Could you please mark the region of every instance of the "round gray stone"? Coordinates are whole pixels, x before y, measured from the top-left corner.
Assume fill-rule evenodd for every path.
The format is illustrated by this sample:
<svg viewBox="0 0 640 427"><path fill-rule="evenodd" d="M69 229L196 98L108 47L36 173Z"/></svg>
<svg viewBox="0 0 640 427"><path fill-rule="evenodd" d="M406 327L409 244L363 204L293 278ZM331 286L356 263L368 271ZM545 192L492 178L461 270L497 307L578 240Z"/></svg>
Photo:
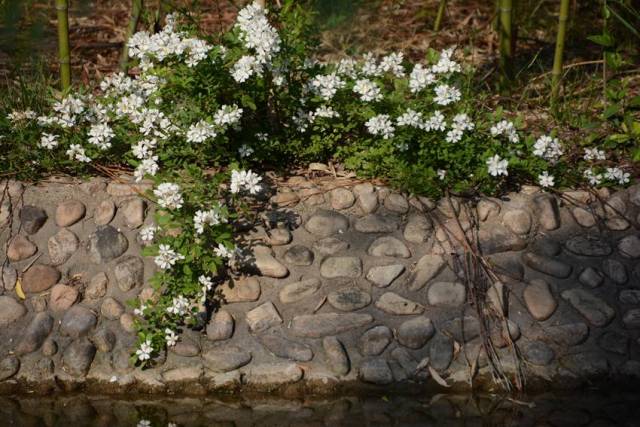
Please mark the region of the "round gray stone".
<svg viewBox="0 0 640 427"><path fill-rule="evenodd" d="M96 225L103 226L109 224L112 220L115 215L116 209L115 203L112 200L108 199L104 200L97 205L94 211L94 221Z"/></svg>
<svg viewBox="0 0 640 427"><path fill-rule="evenodd" d="M343 376L347 374L350 370L350 361L343 344L334 336L324 337L322 344L324 349L328 364L330 368L336 375Z"/></svg>
<svg viewBox="0 0 640 427"><path fill-rule="evenodd" d="M56 210L56 224L61 227L67 227L74 224L84 217L86 211L86 207L82 202L75 200L71 200L60 203L57 207Z"/></svg>
<svg viewBox="0 0 640 427"><path fill-rule="evenodd" d="M334 237L328 237L315 241L312 247L323 256L332 255L345 250L349 249L349 243Z"/></svg>
<svg viewBox="0 0 640 427"><path fill-rule="evenodd" d="M31 353L39 349L43 344L53 328L54 320L47 312L42 312L36 314L22 334L22 337L16 348L16 354L26 354Z"/></svg>
<svg viewBox="0 0 640 427"><path fill-rule="evenodd" d="M101 307L101 315L105 318L109 320L115 320L119 319L124 312L124 306L120 302L115 299L111 297L108 297L103 300Z"/></svg>
<svg viewBox="0 0 640 427"><path fill-rule="evenodd" d="M321 264L320 273L322 277L329 278L347 277L348 278L356 278L362 276L362 263L360 259L355 257L342 256L344 257L329 257Z"/></svg>
<svg viewBox="0 0 640 427"><path fill-rule="evenodd" d="M252 360L252 356L250 352L246 351L235 345L226 345L209 349L203 352L203 360L206 367L214 372L228 372L239 368L248 364Z"/></svg>
<svg viewBox="0 0 640 427"><path fill-rule="evenodd" d="M48 248L50 261L54 265L60 265L68 261L77 250L79 246L79 241L76 235L68 229L63 228L48 240Z"/></svg>
<svg viewBox="0 0 640 427"><path fill-rule="evenodd" d="M108 353L113 350L116 343L116 336L114 332L110 329L106 327L101 327L94 333L91 335L90 339L93 343L98 351L104 353Z"/></svg>
<svg viewBox="0 0 640 427"><path fill-rule="evenodd" d="M531 227L531 217L529 213L523 210L519 209L514 209L516 210L511 210L505 213L503 217L503 223L508 229L514 233L519 235L526 234L530 231Z"/></svg>
<svg viewBox="0 0 640 427"><path fill-rule="evenodd" d="M331 306L341 311L349 312L350 311L354 311L368 306L372 300L370 294L356 287L350 287L331 292L327 296L327 300Z"/></svg>
<svg viewBox="0 0 640 427"><path fill-rule="evenodd" d="M227 310L218 310L207 325L206 329L207 339L214 341L222 341L231 338L233 334L235 322L233 317Z"/></svg>
<svg viewBox="0 0 640 427"><path fill-rule="evenodd" d="M17 373L20 368L20 361L15 355L9 355L0 360L0 381L3 381L12 377Z"/></svg>
<svg viewBox="0 0 640 427"><path fill-rule="evenodd" d="M604 279L603 275L601 274L595 269L591 267L586 267L580 274L578 279L580 283L591 288L595 288L599 286L603 283Z"/></svg>
<svg viewBox="0 0 640 427"><path fill-rule="evenodd" d="M586 340L589 334L589 327L585 324L581 322L572 323L552 326L545 328L545 332L546 336L559 345L568 346L572 346L580 344Z"/></svg>
<svg viewBox="0 0 640 427"><path fill-rule="evenodd" d="M384 207L389 210L393 212L401 213L405 213L408 211L409 207L407 199L403 195L396 193L391 193L384 199Z"/></svg>
<svg viewBox="0 0 640 427"><path fill-rule="evenodd" d="M397 330L397 338L399 343L406 347L414 349L421 349L435 333L435 329L430 319L425 317L420 316L403 322Z"/></svg>
<svg viewBox="0 0 640 427"><path fill-rule="evenodd" d="M38 249L36 245L29 241L28 238L22 235L18 235L11 239L7 248L7 257L12 261L19 261L24 260L30 257L36 253Z"/></svg>
<svg viewBox="0 0 640 427"><path fill-rule="evenodd" d="M393 340L393 335L391 331L387 326L382 325L380 326L376 326L366 331L360 338L359 342L361 351L364 356L376 356L381 354Z"/></svg>
<svg viewBox="0 0 640 427"><path fill-rule="evenodd" d="M123 216L126 226L130 228L137 228L141 226L144 222L145 216L146 205L145 201L140 198L136 197L123 201L120 206L118 211Z"/></svg>
<svg viewBox="0 0 640 427"><path fill-rule="evenodd" d="M144 276L144 264L141 258L133 255L130 255L123 258L114 268L114 275L119 288L122 292L127 292L137 286L141 286L143 284Z"/></svg>
<svg viewBox="0 0 640 427"><path fill-rule="evenodd" d="M393 381L393 376L388 364L384 359L378 358L364 360L359 368L358 377L365 382L382 385L388 384Z"/></svg>
<svg viewBox="0 0 640 427"><path fill-rule="evenodd" d="M577 255L593 257L603 257L612 254L612 249L610 245L599 237L594 235L585 235L581 234L570 239L565 243L565 247L571 252Z"/></svg>
<svg viewBox="0 0 640 427"><path fill-rule="evenodd" d="M99 226L95 232L89 238L89 254L92 261L97 264L105 264L112 260L117 258L126 252L128 248L128 241L126 237L116 229L109 225L104 226Z"/></svg>
<svg viewBox="0 0 640 427"><path fill-rule="evenodd" d="M345 232L349 227L349 220L343 215L333 211L323 210L319 210L311 217L307 221L304 228L309 232L319 237L327 237L339 233Z"/></svg>
<svg viewBox="0 0 640 427"><path fill-rule="evenodd" d="M44 224L48 218L46 212L42 209L35 206L28 205L21 208L20 215L21 227L27 233L31 235L37 233Z"/></svg>
<svg viewBox="0 0 640 427"><path fill-rule="evenodd" d="M89 309L80 305L76 305L67 310L61 321L60 328L60 332L64 335L70 336L72 338L78 338L87 334L90 329L91 329L96 325L97 321L95 314Z"/></svg>
<svg viewBox="0 0 640 427"><path fill-rule="evenodd" d="M307 266L312 264L314 259L314 255L312 251L306 247L301 245L295 245L286 250L284 255L284 259L287 263L298 266Z"/></svg>
<svg viewBox="0 0 640 427"><path fill-rule="evenodd" d="M402 274L405 269L404 265L398 264L392 264L394 265L389 265L372 267L367 273L366 278L375 285L382 288L387 287L396 279Z"/></svg>
<svg viewBox="0 0 640 427"><path fill-rule="evenodd" d="M281 333L271 330L257 336L256 338L270 353L278 357L301 362L307 362L313 359L314 354L310 347L305 344L292 341L280 335Z"/></svg>
<svg viewBox="0 0 640 427"><path fill-rule="evenodd" d="M540 366L545 366L552 362L555 357L554 350L546 344L541 341L533 341L524 345L522 350L525 358L529 363Z"/></svg>
<svg viewBox="0 0 640 427"><path fill-rule="evenodd" d="M357 219L355 223L355 229L360 232L365 233L388 233L397 230L399 224L398 224L397 220L391 217L377 214L369 214L361 218Z"/></svg>
<svg viewBox="0 0 640 427"><path fill-rule="evenodd" d="M82 338L72 342L63 352L62 361L63 362L62 369L73 376L82 377L87 374L95 356L96 348L87 338Z"/></svg>
<svg viewBox="0 0 640 427"><path fill-rule="evenodd" d="M563 299L567 300L581 315L593 325L597 327L603 327L610 323L615 316L615 310L609 306L606 302L583 289L577 288L567 290L563 291L561 295Z"/></svg>
<svg viewBox="0 0 640 427"><path fill-rule="evenodd" d="M13 298L9 296L4 295L0 295L0 326L6 326L16 321L26 314L27 310L24 305L17 301Z"/></svg>
<svg viewBox="0 0 640 427"><path fill-rule="evenodd" d="M609 259L602 262L602 269L603 273L615 283L619 285L625 284L628 280L628 276L626 268L620 261Z"/></svg>
<svg viewBox="0 0 640 427"><path fill-rule="evenodd" d="M386 292L376 301L375 306L379 309L389 314L398 315L409 315L420 314L425 311L423 306L413 301L407 299L393 292Z"/></svg>
<svg viewBox="0 0 640 427"><path fill-rule="evenodd" d="M329 194L331 202L331 207L338 210L347 209L353 205L355 201L355 197L352 192L345 188L337 188L332 190Z"/></svg>
<svg viewBox="0 0 640 427"><path fill-rule="evenodd" d="M372 256L383 257L395 257L408 258L412 255L405 244L397 238L390 236L384 236L376 239L371 245L368 250L368 254Z"/></svg>
<svg viewBox="0 0 640 427"><path fill-rule="evenodd" d="M536 320L541 321L548 319L555 311L558 305L557 302L552 293L548 283L542 280L532 280L523 293L523 298L528 310Z"/></svg>
<svg viewBox="0 0 640 427"><path fill-rule="evenodd" d="M640 257L640 237L636 235L632 235L622 238L618 243L618 250L624 257L635 259Z"/></svg>
<svg viewBox="0 0 640 427"><path fill-rule="evenodd" d="M280 301L287 304L299 301L308 298L316 293L320 289L321 281L315 278L314 278L292 283L286 285L280 290L279 295Z"/></svg>
<svg viewBox="0 0 640 427"><path fill-rule="evenodd" d="M461 282L435 282L428 288L427 296L429 304L433 306L446 307L458 307L464 304L466 300L466 288Z"/></svg>

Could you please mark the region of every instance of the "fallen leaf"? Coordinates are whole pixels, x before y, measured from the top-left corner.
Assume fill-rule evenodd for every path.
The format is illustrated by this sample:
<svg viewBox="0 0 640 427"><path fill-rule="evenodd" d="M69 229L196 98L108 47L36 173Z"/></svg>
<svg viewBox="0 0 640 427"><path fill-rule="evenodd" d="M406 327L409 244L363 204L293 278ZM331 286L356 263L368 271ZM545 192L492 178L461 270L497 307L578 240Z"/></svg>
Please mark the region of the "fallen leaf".
<svg viewBox="0 0 640 427"><path fill-rule="evenodd" d="M429 366L428 369L431 375L437 383L444 387L450 387L450 386L439 374L433 367Z"/></svg>
<svg viewBox="0 0 640 427"><path fill-rule="evenodd" d="M21 285L21 278L18 278L16 282L15 289L16 293L20 299L25 300L26 298Z"/></svg>

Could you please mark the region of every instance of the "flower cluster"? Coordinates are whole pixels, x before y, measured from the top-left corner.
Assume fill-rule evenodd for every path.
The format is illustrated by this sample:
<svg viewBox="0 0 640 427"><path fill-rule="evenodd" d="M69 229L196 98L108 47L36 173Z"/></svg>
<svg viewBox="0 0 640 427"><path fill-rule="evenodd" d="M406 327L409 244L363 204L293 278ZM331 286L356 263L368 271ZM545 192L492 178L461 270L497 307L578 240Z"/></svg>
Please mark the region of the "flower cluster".
<svg viewBox="0 0 640 427"><path fill-rule="evenodd" d="M161 207L171 209L181 209L183 202L183 198L180 192L180 185L173 183L162 183L153 191L158 200L158 203Z"/></svg>
<svg viewBox="0 0 640 427"><path fill-rule="evenodd" d="M244 171L233 170L231 175L231 179L230 188L231 193L238 193L245 191L252 195L259 193L263 189L260 183L262 179L260 176L250 170Z"/></svg>

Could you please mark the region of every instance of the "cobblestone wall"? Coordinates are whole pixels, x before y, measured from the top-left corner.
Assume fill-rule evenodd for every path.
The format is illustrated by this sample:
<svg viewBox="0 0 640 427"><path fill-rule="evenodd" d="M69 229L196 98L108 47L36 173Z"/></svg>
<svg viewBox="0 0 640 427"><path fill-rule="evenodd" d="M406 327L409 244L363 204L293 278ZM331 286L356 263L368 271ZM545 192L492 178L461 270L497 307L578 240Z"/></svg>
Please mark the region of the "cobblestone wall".
<svg viewBox="0 0 640 427"><path fill-rule="evenodd" d="M216 291L222 304L194 330L186 331L177 345L157 359L154 369L139 370L128 361L134 341L132 312L125 301L150 296L153 291L145 282L153 273L153 262L141 256L137 230L151 220L149 204L139 195L149 184L135 186L96 179L82 183L50 182L36 186L7 182L0 209L2 278L0 301L0 391L89 388L117 392L133 391L203 393L208 391L273 390L295 393L377 388L405 390L424 387L495 388L493 364L510 379L519 371L532 387L569 387L596 380L632 381L640 377L640 217L640 185L614 194L575 191L554 195L530 187L504 198L475 200L410 198L367 183L353 185L337 180L312 181L296 176L274 191L258 224L244 225L243 240L251 248L253 261L244 274L234 275ZM23 301L14 290L18 278L27 297ZM465 256L465 248L474 252L482 257ZM487 289L483 276L494 280Z"/></svg>

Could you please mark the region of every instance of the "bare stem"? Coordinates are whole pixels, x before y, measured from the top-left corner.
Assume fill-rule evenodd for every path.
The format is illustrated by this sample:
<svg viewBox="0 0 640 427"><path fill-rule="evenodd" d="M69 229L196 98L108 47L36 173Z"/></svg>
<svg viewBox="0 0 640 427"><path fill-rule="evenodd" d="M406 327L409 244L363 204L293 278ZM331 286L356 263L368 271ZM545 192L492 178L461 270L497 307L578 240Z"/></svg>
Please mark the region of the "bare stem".
<svg viewBox="0 0 640 427"><path fill-rule="evenodd" d="M122 49L120 60L120 69L125 72L128 70L128 57L129 55L128 42L131 37L135 32L140 18L141 12L143 8L143 0L132 0L132 5L130 18L125 39L124 45Z"/></svg>
<svg viewBox="0 0 640 427"><path fill-rule="evenodd" d="M552 75L552 83L551 104L554 109L556 106L562 77L563 63L563 54L565 42L566 30L566 23L568 19L570 0L561 0L558 28Z"/></svg>
<svg viewBox="0 0 640 427"><path fill-rule="evenodd" d="M70 88L71 84L70 56L69 39L68 10L68 4L67 0L56 0L56 5L58 29L58 42L59 54L60 72L61 88L64 93Z"/></svg>

